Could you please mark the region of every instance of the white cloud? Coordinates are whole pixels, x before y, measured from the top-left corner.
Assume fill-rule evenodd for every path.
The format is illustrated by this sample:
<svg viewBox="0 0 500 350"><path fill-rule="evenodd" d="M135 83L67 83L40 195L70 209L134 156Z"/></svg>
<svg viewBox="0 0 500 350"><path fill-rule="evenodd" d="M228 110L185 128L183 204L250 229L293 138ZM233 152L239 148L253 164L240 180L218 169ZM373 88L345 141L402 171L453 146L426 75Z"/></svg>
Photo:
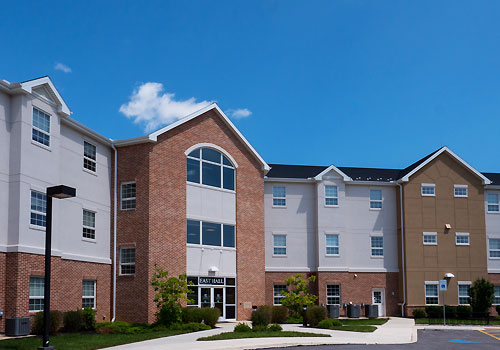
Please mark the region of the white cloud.
<svg viewBox="0 0 500 350"><path fill-rule="evenodd" d="M146 132L150 132L162 125L169 124L198 110L210 104L213 101L203 101L197 102L194 97L184 100L174 100L175 94L173 93L164 92L163 84L154 82L148 82L141 85L133 91L129 101L121 106L119 110L128 118L133 120L137 124L143 124Z"/></svg>
<svg viewBox="0 0 500 350"><path fill-rule="evenodd" d="M235 119L241 119L249 117L252 113L249 109L245 108L241 109L231 109L226 111L226 114Z"/></svg>
<svg viewBox="0 0 500 350"><path fill-rule="evenodd" d="M72 71L70 67L62 63L56 63L54 67L55 70L59 70L64 72L65 73L71 73Z"/></svg>

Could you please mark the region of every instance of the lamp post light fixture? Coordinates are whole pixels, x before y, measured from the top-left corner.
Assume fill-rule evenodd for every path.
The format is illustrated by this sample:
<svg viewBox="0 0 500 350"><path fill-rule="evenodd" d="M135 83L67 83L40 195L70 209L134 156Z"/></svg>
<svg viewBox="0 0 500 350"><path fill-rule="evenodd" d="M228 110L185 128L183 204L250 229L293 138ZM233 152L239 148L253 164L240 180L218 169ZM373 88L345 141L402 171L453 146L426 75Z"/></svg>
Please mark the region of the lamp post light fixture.
<svg viewBox="0 0 500 350"><path fill-rule="evenodd" d="M450 273L445 273L444 278L444 280L440 281L440 290L442 291L443 301L443 323L446 327L446 322L445 295L446 290L447 292L447 287L449 283L450 279L455 277L454 274ZM443 284L443 286L441 282L445 282Z"/></svg>
<svg viewBox="0 0 500 350"><path fill-rule="evenodd" d="M49 345L50 306L50 286L51 264L51 242L52 220L52 198L62 199L74 197L76 196L76 189L65 185L57 185L59 186L48 187L46 190L46 230L45 253L45 266L44 289L44 305L43 309L44 323L44 327L42 345L39 349L44 350L52 350L55 348Z"/></svg>

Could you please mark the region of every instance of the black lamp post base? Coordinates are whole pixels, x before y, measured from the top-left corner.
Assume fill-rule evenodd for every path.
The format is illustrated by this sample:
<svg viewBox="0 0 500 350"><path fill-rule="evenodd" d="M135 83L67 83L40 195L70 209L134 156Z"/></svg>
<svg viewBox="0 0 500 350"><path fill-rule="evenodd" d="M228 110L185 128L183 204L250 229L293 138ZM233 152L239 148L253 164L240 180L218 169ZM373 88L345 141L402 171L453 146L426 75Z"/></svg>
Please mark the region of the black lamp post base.
<svg viewBox="0 0 500 350"><path fill-rule="evenodd" d="M54 350L54 347L52 346L45 346L47 347L43 346L39 346L38 349L39 350Z"/></svg>

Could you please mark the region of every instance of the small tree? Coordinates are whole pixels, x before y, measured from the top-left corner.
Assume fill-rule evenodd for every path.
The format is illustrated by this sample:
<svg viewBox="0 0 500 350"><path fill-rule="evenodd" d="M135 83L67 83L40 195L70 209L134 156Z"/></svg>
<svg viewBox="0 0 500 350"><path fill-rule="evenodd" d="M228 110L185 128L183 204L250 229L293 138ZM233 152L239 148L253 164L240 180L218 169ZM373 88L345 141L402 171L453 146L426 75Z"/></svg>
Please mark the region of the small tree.
<svg viewBox="0 0 500 350"><path fill-rule="evenodd" d="M181 322L182 318L182 312L181 303L184 301L189 301L186 294L192 292L188 286L187 275L179 275L179 277L169 277L168 272L158 267L155 263L155 271L153 275L151 283L156 293L154 300L158 309L156 316L158 322L167 326L173 323Z"/></svg>
<svg viewBox="0 0 500 350"><path fill-rule="evenodd" d="M282 305L287 306L291 311L294 316L301 316L302 306L312 305L317 300L317 296L309 293L309 283L314 283L317 277L313 275L306 279L304 279L304 274L297 274L294 276L290 277L285 281L289 289L281 291L281 294L285 296L281 299Z"/></svg>
<svg viewBox="0 0 500 350"><path fill-rule="evenodd" d="M474 282L470 289L471 305L474 313L482 313L486 314L491 306L493 302L494 296L494 285L482 277Z"/></svg>

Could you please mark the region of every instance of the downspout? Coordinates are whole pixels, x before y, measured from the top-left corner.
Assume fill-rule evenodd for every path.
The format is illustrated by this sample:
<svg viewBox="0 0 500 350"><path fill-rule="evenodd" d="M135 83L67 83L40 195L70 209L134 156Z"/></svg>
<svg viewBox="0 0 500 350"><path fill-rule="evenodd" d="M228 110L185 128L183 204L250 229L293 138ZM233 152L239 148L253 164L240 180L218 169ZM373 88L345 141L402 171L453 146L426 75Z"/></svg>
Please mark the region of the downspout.
<svg viewBox="0 0 500 350"><path fill-rule="evenodd" d="M404 238L404 228L403 205L403 188L401 184L402 183L398 183L400 190L400 214L401 236L401 253L402 271L403 293L403 302L401 305L401 317L404 317L404 309L406 302L406 287L405 272L406 274L405 267L405 261Z"/></svg>
<svg viewBox="0 0 500 350"><path fill-rule="evenodd" d="M114 151L114 187L113 192L114 190L113 199L113 275L112 310L113 318L112 316L111 322L114 322L116 318L116 276L117 268L116 255L117 247L116 249L117 239L117 234L116 236L117 228L117 150L114 144L112 142L111 146Z"/></svg>

